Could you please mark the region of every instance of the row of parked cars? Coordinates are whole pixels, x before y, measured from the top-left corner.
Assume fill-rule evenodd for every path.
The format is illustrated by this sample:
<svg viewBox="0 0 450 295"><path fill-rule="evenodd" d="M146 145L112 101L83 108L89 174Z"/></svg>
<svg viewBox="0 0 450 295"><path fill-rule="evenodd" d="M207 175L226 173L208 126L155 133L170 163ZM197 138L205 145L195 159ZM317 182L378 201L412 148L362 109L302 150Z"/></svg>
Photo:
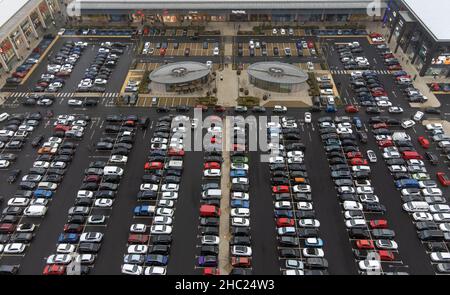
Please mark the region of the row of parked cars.
<svg viewBox="0 0 450 295"><path fill-rule="evenodd" d="M391 107L392 103L389 99L388 95L385 89L383 84L380 80L376 72L368 70L364 71L355 71L351 73L350 84L352 87L357 99L358 99L361 106L370 107Z"/></svg>
<svg viewBox="0 0 450 295"><path fill-rule="evenodd" d="M108 82L108 80L113 71L113 69L117 64L120 57L124 52L123 48L126 47L126 44L119 42L103 42L98 50L97 54L94 60L91 64L85 71L83 78L78 85L77 91L82 92L105 92L105 86Z"/></svg>
<svg viewBox="0 0 450 295"><path fill-rule="evenodd" d="M323 117L318 119L322 141L324 145L331 172L331 177L335 185L344 216L345 224L353 247L353 251L359 272L366 274L382 274L389 271L388 264L399 259L398 246L395 240L395 232L389 228L387 220L381 217L386 211L385 207L380 201L371 182L371 169L370 164L377 161L375 153L371 150L367 151L367 160L360 150L349 118L337 117L333 119L329 117Z"/></svg>
<svg viewBox="0 0 450 295"><path fill-rule="evenodd" d="M166 116L159 118L155 127L155 131L151 140L151 147L144 168L144 173L137 197L138 204L134 209L134 216L139 222L131 225L128 239L127 250L121 268L122 274L137 275L166 275L171 249L174 220L174 210L179 194L179 190L183 169L183 161L184 151L183 140L185 129L182 128L189 123L189 119L182 116L177 117ZM175 125L172 129L172 118Z"/></svg>
<svg viewBox="0 0 450 295"><path fill-rule="evenodd" d="M4 153L4 151L20 151L30 135L40 123L42 116L39 112L31 113L26 115L24 114L10 114L5 112L5 113L0 114L0 122L5 125L0 128L0 147L1 151L0 162L0 168L8 168L10 165L16 158L15 154Z"/></svg>
<svg viewBox="0 0 450 295"><path fill-rule="evenodd" d="M359 42L351 42L351 43L336 45L335 47L339 55L340 60L346 70L364 69L363 70L370 68L370 64L367 58L363 54L363 50Z"/></svg>
<svg viewBox="0 0 450 295"><path fill-rule="evenodd" d="M282 135L299 134L299 130L295 119L282 116L278 122L271 122L267 124L269 136L274 139L280 139L280 143L272 142L270 146L271 155L269 159L271 174L272 193L274 205L274 212L278 242L279 258L283 275L303 275L307 274L320 275L327 274L328 261L324 258L325 254L323 248L324 242L319 235L320 222L316 217L312 197L312 190L305 164L305 145L301 143L299 139Z"/></svg>
<svg viewBox="0 0 450 295"><path fill-rule="evenodd" d="M378 42L376 46L378 52L381 56L387 69L391 71L401 71L402 69L399 60L395 57L393 52L389 49L388 45L383 42Z"/></svg>
<svg viewBox="0 0 450 295"><path fill-rule="evenodd" d="M44 218L52 199L55 195L56 191L63 179L66 171L71 162L77 146L72 142L65 141L57 137L50 137L41 145L41 149L46 148L50 148L54 150L54 154L39 154L26 175L22 176L19 185L19 189L8 201L7 206L2 213L2 219L0 225L1 238L0 249L4 254L23 254L31 243L34 237L34 233L38 224L34 222L35 218ZM33 220L32 224L29 220Z"/></svg>
<svg viewBox="0 0 450 295"><path fill-rule="evenodd" d="M126 156L111 154L107 161L95 161L90 163L88 168L84 172L84 177L75 198L74 204L68 211L68 218L63 228L63 232L58 236L56 252L48 256L46 260L46 265L43 271L43 275L51 275L76 274L88 274L95 263L96 257L101 248L101 244L104 237L104 233L93 226L105 225L108 217L107 210L112 207L118 191L120 182L124 172L124 166L128 160ZM79 269L74 270L67 266L73 262L80 264ZM129 137L133 138L134 134L133 130L126 130L130 133ZM116 141L122 134L117 134L115 139ZM120 121L118 124L123 125Z"/></svg>
<svg viewBox="0 0 450 295"><path fill-rule="evenodd" d="M395 132L379 135L376 139L384 154L390 157L385 157L388 168L395 180L395 186L399 190L403 204L402 207L411 217L417 229L418 237L424 244L427 250L430 254L430 258L437 273L450 273L450 254L449 250L450 234L450 207L437 182L432 179L426 168L425 159L416 149L413 144L410 136L404 132ZM431 133L435 132L439 133L433 136L434 141L440 143L444 136L441 124L429 124L425 127ZM422 136L417 138L422 148L427 149L430 143L426 137ZM438 161L437 157L433 154L427 152L426 156L431 163L436 165Z"/></svg>
<svg viewBox="0 0 450 295"><path fill-rule="evenodd" d="M16 86L21 83L23 79L33 67L35 67L44 52L53 41L53 36L46 35L42 41L39 44L24 61L20 66L18 66L12 74L12 76L6 79L6 86L10 85L11 86Z"/></svg>
<svg viewBox="0 0 450 295"><path fill-rule="evenodd" d="M200 222L199 231L198 248L199 252L196 257L196 263L202 270L202 275L219 275L219 242L220 244L219 230L221 210L220 207L220 201L222 197L221 183L222 167L222 127L218 123L217 126L210 127L206 132L210 137L210 142L204 155L203 162L203 175L200 200L199 221ZM193 120L191 124L192 129L199 128L198 123ZM215 124L214 119L219 117L213 117L212 124Z"/></svg>

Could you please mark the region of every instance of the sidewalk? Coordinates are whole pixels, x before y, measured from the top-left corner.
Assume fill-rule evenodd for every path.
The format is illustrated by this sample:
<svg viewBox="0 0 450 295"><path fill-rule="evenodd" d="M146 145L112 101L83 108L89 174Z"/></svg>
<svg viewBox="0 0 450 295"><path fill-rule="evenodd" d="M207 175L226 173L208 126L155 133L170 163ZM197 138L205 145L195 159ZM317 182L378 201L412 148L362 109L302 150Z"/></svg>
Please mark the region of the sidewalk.
<svg viewBox="0 0 450 295"><path fill-rule="evenodd" d="M419 71L411 63L409 58L403 51L400 46L398 50L394 56L399 60L402 67L407 73L413 77L416 77L416 79L413 83L414 87L420 90L421 93L428 98L428 101L424 103L410 103L410 106L414 108L423 108L432 107L437 108L441 106L441 104L434 94L430 90L427 83L440 82L449 82L449 79L442 78L438 79L434 79L433 77L423 77L419 76ZM383 28L381 22L373 23L367 23L367 28L368 32L378 32L383 34L387 41L389 36L390 32L387 27ZM388 44L391 50L394 51L396 44L395 36L393 36L390 43Z"/></svg>

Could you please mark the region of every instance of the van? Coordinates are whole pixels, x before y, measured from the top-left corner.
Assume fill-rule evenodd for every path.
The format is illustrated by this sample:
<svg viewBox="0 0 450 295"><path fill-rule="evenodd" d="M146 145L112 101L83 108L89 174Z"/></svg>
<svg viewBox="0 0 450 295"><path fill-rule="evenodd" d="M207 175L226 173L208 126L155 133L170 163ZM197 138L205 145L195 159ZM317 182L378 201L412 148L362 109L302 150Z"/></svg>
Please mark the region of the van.
<svg viewBox="0 0 450 295"><path fill-rule="evenodd" d="M417 201L411 201L413 202L408 202L403 204L402 207L405 211L410 212L428 212L429 210L429 205L427 202Z"/></svg>
<svg viewBox="0 0 450 295"><path fill-rule="evenodd" d="M205 199L220 199L222 194L222 193L221 189L209 189L207 190L202 192L202 198Z"/></svg>
<svg viewBox="0 0 450 295"><path fill-rule="evenodd" d="M417 180L413 179L402 179L396 181L395 184L397 188L397 189L412 188L420 188L419 183Z"/></svg>
<svg viewBox="0 0 450 295"><path fill-rule="evenodd" d="M221 212L220 208L217 207L212 205L201 205L200 210L200 216L203 217L220 217Z"/></svg>
<svg viewBox="0 0 450 295"><path fill-rule="evenodd" d="M410 160L412 159L421 160L424 158L421 155L414 151L405 151L401 153L404 160Z"/></svg>

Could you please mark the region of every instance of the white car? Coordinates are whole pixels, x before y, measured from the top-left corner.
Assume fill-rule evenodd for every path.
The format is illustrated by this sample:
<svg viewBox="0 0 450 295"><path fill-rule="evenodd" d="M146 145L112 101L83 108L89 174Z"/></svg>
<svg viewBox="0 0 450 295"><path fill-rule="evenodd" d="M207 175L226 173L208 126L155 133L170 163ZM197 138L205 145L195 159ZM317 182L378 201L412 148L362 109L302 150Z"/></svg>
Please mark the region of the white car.
<svg viewBox="0 0 450 295"><path fill-rule="evenodd" d="M415 121L411 120L404 120L403 122L402 120L401 126L405 129L411 128L412 127L416 124Z"/></svg>
<svg viewBox="0 0 450 295"><path fill-rule="evenodd" d="M380 261L374 260L363 260L358 262L359 269L363 271L373 271L373 272L382 270L381 269L381 265Z"/></svg>
<svg viewBox="0 0 450 295"><path fill-rule="evenodd" d="M94 242L98 243L102 241L103 237L103 233L97 232L86 232L80 235L80 242Z"/></svg>
<svg viewBox="0 0 450 295"><path fill-rule="evenodd" d="M337 134L352 134L353 132L354 131L350 128L337 128L336 130Z"/></svg>
<svg viewBox="0 0 450 295"><path fill-rule="evenodd" d="M296 157L304 157L304 153L301 151L291 151L287 153L287 157L289 158Z"/></svg>
<svg viewBox="0 0 450 295"><path fill-rule="evenodd" d="M147 254L148 250L148 246L146 245L130 245L127 250L127 253L130 254Z"/></svg>
<svg viewBox="0 0 450 295"><path fill-rule="evenodd" d="M248 193L240 192L232 192L231 195L231 199L234 200L249 200L249 195Z"/></svg>
<svg viewBox="0 0 450 295"><path fill-rule="evenodd" d="M442 190L438 188L425 188L421 190L423 191L422 192L423 196L442 196Z"/></svg>
<svg viewBox="0 0 450 295"><path fill-rule="evenodd" d="M91 198L93 197L93 193L92 191L84 190L79 190L77 193L77 198Z"/></svg>
<svg viewBox="0 0 450 295"><path fill-rule="evenodd" d="M250 219L246 218L237 217L233 217L231 220L231 224L232 226L241 227L246 227L250 226Z"/></svg>
<svg viewBox="0 0 450 295"><path fill-rule="evenodd" d="M162 216L173 217L174 211L173 209L167 208L157 208L156 213L156 215Z"/></svg>
<svg viewBox="0 0 450 295"><path fill-rule="evenodd" d="M312 203L308 202L298 202L297 205L297 209L300 210L308 211L313 210L313 206Z"/></svg>
<svg viewBox="0 0 450 295"><path fill-rule="evenodd" d="M218 245L220 242L220 238L218 236L210 235L205 235L201 237L201 244L204 245Z"/></svg>
<svg viewBox="0 0 450 295"><path fill-rule="evenodd" d="M103 170L103 175L107 176L108 175L117 175L122 176L124 171L122 168L115 166L105 166Z"/></svg>
<svg viewBox="0 0 450 295"><path fill-rule="evenodd" d="M144 271L144 275L166 275L166 269L165 267L157 266L152 266L148 267L145 267Z"/></svg>
<svg viewBox="0 0 450 295"><path fill-rule="evenodd" d="M365 219L357 218L358 219L354 219L348 220L346 222L346 227L349 228L362 227L366 228L367 226L366 221ZM348 212L347 210L346 214ZM361 217L363 217L362 215Z"/></svg>
<svg viewBox="0 0 450 295"><path fill-rule="evenodd" d="M19 224L16 229L17 232L34 232L35 228L36 230L36 225L34 224Z"/></svg>
<svg viewBox="0 0 450 295"><path fill-rule="evenodd" d="M450 206L446 204L434 204L429 206L429 211L432 213L450 213Z"/></svg>
<svg viewBox="0 0 450 295"><path fill-rule="evenodd" d="M304 248L302 251L303 256L306 257L324 257L324 253L323 249L319 248Z"/></svg>
<svg viewBox="0 0 450 295"><path fill-rule="evenodd" d="M316 219L301 219L298 221L299 227L317 228L320 227L320 222Z"/></svg>
<svg viewBox="0 0 450 295"><path fill-rule="evenodd" d="M433 124L428 124L425 126L427 130L431 131L434 130L438 129L441 130L443 129L443 125L440 123L431 123Z"/></svg>
<svg viewBox="0 0 450 295"><path fill-rule="evenodd" d="M232 184L245 184L245 185L249 184L249 179L244 177L239 177L235 178L232 178Z"/></svg>
<svg viewBox="0 0 450 295"><path fill-rule="evenodd" d="M204 170L204 177L220 177L221 175L221 170L219 169L206 169L208 170Z"/></svg>
<svg viewBox="0 0 450 295"><path fill-rule="evenodd" d="M449 222L450 220L450 213L436 213L432 215L432 219L430 220L434 220L436 222ZM431 217L431 214L430 215Z"/></svg>
<svg viewBox="0 0 450 295"><path fill-rule="evenodd" d="M234 245L236 246L232 246L231 250L231 254L234 256L243 256L248 257L252 255L252 251L251 247L238 245Z"/></svg>
<svg viewBox="0 0 450 295"><path fill-rule="evenodd" d="M379 249L395 250L398 249L398 245L395 241L391 240L375 240L375 246Z"/></svg>
<svg viewBox="0 0 450 295"><path fill-rule="evenodd" d="M72 260L72 256L65 254L53 254L48 257L46 261L46 264L60 264L64 265L69 264Z"/></svg>
<svg viewBox="0 0 450 295"><path fill-rule="evenodd" d="M153 234L157 234L155 235L162 234L171 234L172 232L172 226L167 225L163 225L157 224L159 225L152 225L150 229L150 233Z"/></svg>
<svg viewBox="0 0 450 295"><path fill-rule="evenodd" d="M94 84L99 85L106 85L108 81L105 79L95 79L94 82Z"/></svg>
<svg viewBox="0 0 450 295"><path fill-rule="evenodd" d="M0 168L5 168L9 167L10 163L9 161L5 160L0 160Z"/></svg>
<svg viewBox="0 0 450 295"><path fill-rule="evenodd" d="M57 249L56 252L62 254L66 254L75 252L76 245L64 243L62 243L57 245Z"/></svg>
<svg viewBox="0 0 450 295"><path fill-rule="evenodd" d="M273 111L277 113L283 113L287 112L287 108L286 106L276 105L275 104L274 109Z"/></svg>
<svg viewBox="0 0 450 295"><path fill-rule="evenodd" d="M130 227L130 232L135 233L145 233L147 230L147 226L144 224L132 224Z"/></svg>
<svg viewBox="0 0 450 295"><path fill-rule="evenodd" d="M127 156L119 155L112 155L110 159L108 160L112 163L119 163L123 164L127 163L128 158Z"/></svg>
<svg viewBox="0 0 450 295"><path fill-rule="evenodd" d="M42 205L32 205L26 208L25 209L23 213L25 216L34 217L40 217L44 216L47 210L47 207Z"/></svg>
<svg viewBox="0 0 450 295"><path fill-rule="evenodd" d="M8 243L10 244L6 244L3 250L4 253L9 254L20 254L24 252L26 248L26 244L20 243Z"/></svg>
<svg viewBox="0 0 450 295"><path fill-rule="evenodd" d="M306 112L304 116L304 119L305 123L309 123L307 124L311 123L312 119L312 117L311 113L307 112Z"/></svg>
<svg viewBox="0 0 450 295"><path fill-rule="evenodd" d="M174 220L170 217L164 216L155 216L153 220L153 224L156 225L171 225L173 221Z"/></svg>
<svg viewBox="0 0 450 295"><path fill-rule="evenodd" d="M427 212L415 212L412 214L413 220L417 222L422 221L432 221L434 216Z"/></svg>
<svg viewBox="0 0 450 295"><path fill-rule="evenodd" d="M112 206L113 205L113 201L112 199L104 198L99 198L101 199L96 199L94 205L96 207L108 208Z"/></svg>
<svg viewBox="0 0 450 295"><path fill-rule="evenodd" d="M161 188L161 191L164 192L175 192L179 190L179 185L177 184L170 183L168 184L163 184Z"/></svg>
<svg viewBox="0 0 450 295"><path fill-rule="evenodd" d="M218 47L215 47L213 50L213 56L218 56L220 52Z"/></svg>
<svg viewBox="0 0 450 295"><path fill-rule="evenodd" d="M278 34L278 30L275 28L273 28L272 33L273 35L277 35Z"/></svg>
<svg viewBox="0 0 450 295"><path fill-rule="evenodd" d="M363 210L363 207L361 203L354 201L344 201L343 206L344 210L348 211L353 210L359 210L359 211Z"/></svg>
<svg viewBox="0 0 450 295"><path fill-rule="evenodd" d="M275 202L274 205L275 209L286 209L288 210L292 208L291 202L287 201L277 201L279 202Z"/></svg>
<svg viewBox="0 0 450 295"><path fill-rule="evenodd" d="M170 200L164 200L162 199L158 201L157 206L162 207L169 208L173 208L174 204L174 201Z"/></svg>
<svg viewBox="0 0 450 295"><path fill-rule="evenodd" d="M25 207L30 203L30 199L26 198L16 197L17 198L12 198L8 200L8 206L12 206Z"/></svg>
<svg viewBox="0 0 450 295"><path fill-rule="evenodd" d="M298 193L311 193L311 186L309 185L296 185L292 187L293 191L293 192Z"/></svg>
<svg viewBox="0 0 450 295"><path fill-rule="evenodd" d="M432 252L430 255L431 260L435 262L450 262L450 252Z"/></svg>
<svg viewBox="0 0 450 295"><path fill-rule="evenodd" d="M390 108L389 106L388 112L393 114L397 114L402 113L404 112L403 108L396 106L391 106Z"/></svg>
<svg viewBox="0 0 450 295"><path fill-rule="evenodd" d="M140 191L153 191L157 192L159 190L159 186L156 184L144 183L140 185Z"/></svg>
<svg viewBox="0 0 450 295"><path fill-rule="evenodd" d="M250 209L246 208L235 208L231 209L231 217L250 217Z"/></svg>
<svg viewBox="0 0 450 295"><path fill-rule="evenodd" d="M121 273L125 275L142 275L143 271L143 267L135 264L123 264L121 268Z"/></svg>
<svg viewBox="0 0 450 295"><path fill-rule="evenodd" d="M162 192L161 197L161 199L174 200L178 199L178 192Z"/></svg>
<svg viewBox="0 0 450 295"><path fill-rule="evenodd" d="M69 99L68 101L68 105L73 106L82 106L83 102L82 100L74 99Z"/></svg>

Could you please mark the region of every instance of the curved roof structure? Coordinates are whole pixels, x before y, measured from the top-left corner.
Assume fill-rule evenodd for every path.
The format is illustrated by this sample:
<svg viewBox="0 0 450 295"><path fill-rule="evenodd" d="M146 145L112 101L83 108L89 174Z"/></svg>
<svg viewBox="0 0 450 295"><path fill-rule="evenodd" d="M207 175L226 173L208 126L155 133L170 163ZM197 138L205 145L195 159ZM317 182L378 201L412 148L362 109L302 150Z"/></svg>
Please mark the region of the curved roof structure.
<svg viewBox="0 0 450 295"><path fill-rule="evenodd" d="M151 81L158 83L165 84L177 84L189 82L197 80L202 78L208 75L210 71L209 67L202 63L190 61L171 63L162 66L156 69L151 73L149 77Z"/></svg>
<svg viewBox="0 0 450 295"><path fill-rule="evenodd" d="M299 68L293 65L285 63L277 62L258 62L248 66L247 73L251 76L257 79L272 83L287 84L297 84L302 83L307 81L309 77L306 73Z"/></svg>

